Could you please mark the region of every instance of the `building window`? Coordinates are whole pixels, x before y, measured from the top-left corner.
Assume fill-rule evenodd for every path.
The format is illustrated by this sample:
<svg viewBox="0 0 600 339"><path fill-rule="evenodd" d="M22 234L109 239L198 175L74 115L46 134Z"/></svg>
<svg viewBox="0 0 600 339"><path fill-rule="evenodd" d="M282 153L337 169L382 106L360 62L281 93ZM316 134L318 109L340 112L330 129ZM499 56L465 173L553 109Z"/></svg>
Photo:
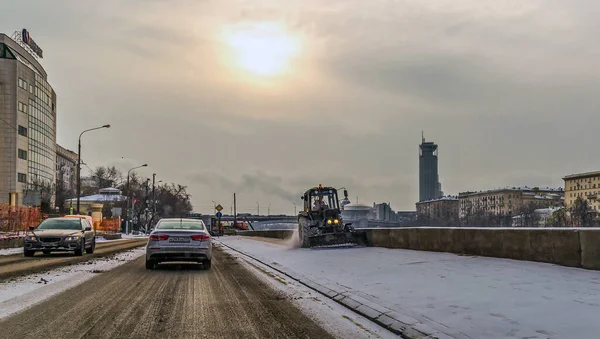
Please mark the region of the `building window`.
<svg viewBox="0 0 600 339"><path fill-rule="evenodd" d="M27 113L27 105L21 102L18 102L18 110L24 113Z"/></svg>
<svg viewBox="0 0 600 339"><path fill-rule="evenodd" d="M28 87L28 85L26 81L25 81L21 78L19 78L18 81L18 86L23 89L27 91Z"/></svg>
<svg viewBox="0 0 600 339"><path fill-rule="evenodd" d="M19 135L27 137L27 128L20 125L18 127L18 131Z"/></svg>
<svg viewBox="0 0 600 339"><path fill-rule="evenodd" d="M27 181L27 175L23 173L18 173L18 182L22 183L26 183Z"/></svg>
<svg viewBox="0 0 600 339"><path fill-rule="evenodd" d="M20 149L18 149L18 156L20 159L27 160L27 151Z"/></svg>
<svg viewBox="0 0 600 339"><path fill-rule="evenodd" d="M29 86L29 90L30 94L34 94L34 86L30 84Z"/></svg>

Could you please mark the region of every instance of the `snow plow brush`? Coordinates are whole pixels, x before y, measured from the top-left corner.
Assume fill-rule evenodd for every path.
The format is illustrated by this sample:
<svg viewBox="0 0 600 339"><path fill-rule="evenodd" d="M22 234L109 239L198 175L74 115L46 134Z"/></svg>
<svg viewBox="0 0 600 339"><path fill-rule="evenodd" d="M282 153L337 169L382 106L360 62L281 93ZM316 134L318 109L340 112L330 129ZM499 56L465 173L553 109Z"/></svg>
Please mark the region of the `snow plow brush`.
<svg viewBox="0 0 600 339"><path fill-rule="evenodd" d="M333 233L327 234L322 234L309 237L309 248L327 248L344 247L367 246L368 244L367 237L365 232L359 232L354 231L354 232Z"/></svg>

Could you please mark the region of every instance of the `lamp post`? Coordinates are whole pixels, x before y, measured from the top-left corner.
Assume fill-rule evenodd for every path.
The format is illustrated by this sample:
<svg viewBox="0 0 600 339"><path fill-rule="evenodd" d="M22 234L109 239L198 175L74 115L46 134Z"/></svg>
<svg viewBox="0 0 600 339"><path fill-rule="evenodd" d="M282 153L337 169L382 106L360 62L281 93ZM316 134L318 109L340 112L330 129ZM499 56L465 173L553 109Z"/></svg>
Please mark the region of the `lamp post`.
<svg viewBox="0 0 600 339"><path fill-rule="evenodd" d="M100 127L85 130L79 135L78 144L78 154L77 175L77 204L76 206L77 210L77 214L80 214L80 207L81 185L81 138L83 134L87 132L104 128L110 128L110 125L107 124Z"/></svg>
<svg viewBox="0 0 600 339"><path fill-rule="evenodd" d="M213 214L215 209L216 211L216 202L215 201L211 201L213 202Z"/></svg>
<svg viewBox="0 0 600 339"><path fill-rule="evenodd" d="M126 231L126 234L129 234L129 225L132 213L132 210L133 206L130 202L131 191L130 186L130 179L129 181L131 171L140 168L149 166L147 164L143 164L143 165L132 168L127 172L127 188L128 192L127 197L128 201L127 202L128 207L127 210Z"/></svg>
<svg viewBox="0 0 600 339"><path fill-rule="evenodd" d="M268 207L268 212L267 216L270 216L270 210L271 204L269 204Z"/></svg>
<svg viewBox="0 0 600 339"><path fill-rule="evenodd" d="M257 216L261 215L260 214L260 206L259 202L255 202L257 203Z"/></svg>
<svg viewBox="0 0 600 339"><path fill-rule="evenodd" d="M154 219L156 214L156 196L155 183L160 183L163 181L162 180L155 182L156 175L154 172L153 176L152 191L152 207L153 209L152 216L150 224L150 227L152 227L154 223Z"/></svg>
<svg viewBox="0 0 600 339"><path fill-rule="evenodd" d="M294 208L294 215L298 214L297 213L297 209L296 204L297 203L293 202Z"/></svg>

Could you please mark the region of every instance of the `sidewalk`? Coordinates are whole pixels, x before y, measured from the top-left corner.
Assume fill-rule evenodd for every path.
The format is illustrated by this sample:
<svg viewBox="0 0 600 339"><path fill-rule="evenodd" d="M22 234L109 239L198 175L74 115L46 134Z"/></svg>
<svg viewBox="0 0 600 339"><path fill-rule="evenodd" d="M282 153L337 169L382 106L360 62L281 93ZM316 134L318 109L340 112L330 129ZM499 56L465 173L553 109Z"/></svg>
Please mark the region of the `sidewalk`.
<svg viewBox="0 0 600 339"><path fill-rule="evenodd" d="M420 333L442 338L596 338L600 327L595 315L600 311L600 272L557 266L548 264L479 257L461 256L453 254L377 248L327 249L320 250L290 249L284 246L238 237L224 237L219 239L225 244L249 254L309 285L312 284L324 294L335 298L380 323L400 328L402 333L415 337Z"/></svg>

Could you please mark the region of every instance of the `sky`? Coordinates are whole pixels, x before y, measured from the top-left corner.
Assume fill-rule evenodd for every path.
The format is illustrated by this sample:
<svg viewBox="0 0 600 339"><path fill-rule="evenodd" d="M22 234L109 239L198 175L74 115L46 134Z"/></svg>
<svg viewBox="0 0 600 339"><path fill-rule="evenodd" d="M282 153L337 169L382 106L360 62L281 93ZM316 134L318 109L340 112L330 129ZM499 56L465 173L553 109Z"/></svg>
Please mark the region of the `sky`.
<svg viewBox="0 0 600 339"><path fill-rule="evenodd" d="M592 0L566 1L550 0L508 1L482 0L336 0L226 1L171 0L60 0L0 0L0 31L9 34L25 27L44 52L42 63L57 94L57 143L75 151L80 131L108 123L113 127L83 135L82 158L89 166L114 165L124 171L148 162L138 173L147 177L156 172L158 180L187 185L196 211L209 214L215 201L230 211L233 193L237 191L238 211L266 213L270 205L270 214L291 214L305 189L320 184L347 188L354 203L389 202L394 210L414 210L418 195L418 148L423 130L426 139L439 144L439 172L444 194L509 186L562 186L563 175L600 169L598 132L600 128L600 45L595 42L600 33L600 2Z"/></svg>

